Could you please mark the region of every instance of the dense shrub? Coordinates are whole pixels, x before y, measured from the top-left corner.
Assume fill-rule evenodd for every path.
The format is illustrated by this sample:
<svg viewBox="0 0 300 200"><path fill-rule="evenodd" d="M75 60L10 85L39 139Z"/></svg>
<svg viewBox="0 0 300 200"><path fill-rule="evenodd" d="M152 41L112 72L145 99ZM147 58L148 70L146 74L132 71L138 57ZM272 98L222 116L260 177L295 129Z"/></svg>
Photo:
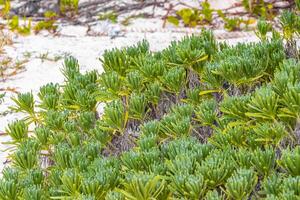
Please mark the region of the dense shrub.
<svg viewBox="0 0 300 200"><path fill-rule="evenodd" d="M71 57L66 59L62 70L66 81L61 85L51 83L41 87L37 101L31 93L20 94L13 99L15 103L14 111L26 113L26 118L8 124L7 132L11 137L15 150L11 156L12 163L2 171L3 177L0 182L0 198L5 200L20 199L32 200L49 199L129 199L133 200L156 199L300 199L300 157L299 144L300 84L299 61L286 58L283 43L279 38L265 39L258 43L240 44L233 46L216 42L211 32L204 31L201 35L186 37L178 42L174 42L166 49L160 52L151 52L147 41L142 41L135 46L107 51L101 60L104 70L101 75L94 71L80 74L78 61ZM106 103L103 115L97 112L97 106L102 102ZM28 131L32 125L36 128L32 131Z"/></svg>

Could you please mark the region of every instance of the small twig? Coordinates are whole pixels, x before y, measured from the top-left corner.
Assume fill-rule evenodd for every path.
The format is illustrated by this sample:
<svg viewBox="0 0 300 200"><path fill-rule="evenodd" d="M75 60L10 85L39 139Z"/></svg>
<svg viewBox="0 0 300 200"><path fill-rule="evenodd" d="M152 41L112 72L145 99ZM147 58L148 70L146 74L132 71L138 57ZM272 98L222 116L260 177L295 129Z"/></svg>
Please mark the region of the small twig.
<svg viewBox="0 0 300 200"><path fill-rule="evenodd" d="M167 12L166 15L162 18L164 18L163 27L164 28L165 28L168 17L170 12L173 8L173 6L174 5L170 4L168 10L167 8Z"/></svg>
<svg viewBox="0 0 300 200"><path fill-rule="evenodd" d="M8 134L4 132L0 132L0 136L4 136L8 135Z"/></svg>
<svg viewBox="0 0 300 200"><path fill-rule="evenodd" d="M0 88L0 91L11 92L18 94L19 92L15 89L17 88L12 88L8 87L6 88Z"/></svg>
<svg viewBox="0 0 300 200"><path fill-rule="evenodd" d="M200 9L198 7L194 7L186 3L179 1L177 5L182 5L189 8L194 9L198 9L196 10Z"/></svg>
<svg viewBox="0 0 300 200"><path fill-rule="evenodd" d="M154 3L152 11L152 17L156 16L155 15L155 12L157 1L158 0L154 0Z"/></svg>
<svg viewBox="0 0 300 200"><path fill-rule="evenodd" d="M94 6L98 6L96 5L107 3L107 0L98 0L91 2L87 2L80 4L78 8L79 10L89 7Z"/></svg>

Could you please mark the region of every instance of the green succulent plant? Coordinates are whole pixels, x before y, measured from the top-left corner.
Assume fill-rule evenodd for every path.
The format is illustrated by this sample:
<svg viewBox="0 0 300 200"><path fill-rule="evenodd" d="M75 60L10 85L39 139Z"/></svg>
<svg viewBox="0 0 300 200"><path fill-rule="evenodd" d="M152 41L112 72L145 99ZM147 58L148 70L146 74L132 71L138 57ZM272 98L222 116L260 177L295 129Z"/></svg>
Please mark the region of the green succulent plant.
<svg viewBox="0 0 300 200"><path fill-rule="evenodd" d="M232 157L229 155L231 151L226 151L222 153L219 151L215 151L215 152L206 158L204 162L202 162L202 163L198 169L198 173L200 173L203 175L204 179L207 183L208 188L214 188L217 186L224 184L229 177L230 177L234 170L234 166L232 161Z"/></svg>
<svg viewBox="0 0 300 200"><path fill-rule="evenodd" d="M40 143L41 145L46 147L47 146L49 142L49 138L52 133L50 129L46 127L41 127L43 126L35 128L35 135L37 139Z"/></svg>
<svg viewBox="0 0 300 200"><path fill-rule="evenodd" d="M149 53L149 44L147 41L143 40L136 45L134 46L121 49L121 50L117 49L109 50L111 51L106 50L103 55L103 58L100 59L101 62L105 72L110 72L114 71L118 73L120 76L125 77L126 72L127 74L127 69L130 69L130 66L136 65L137 61L137 60L141 59Z"/></svg>
<svg viewBox="0 0 300 200"><path fill-rule="evenodd" d="M99 180L90 178L87 178L82 181L82 193L87 196L91 197L93 199L103 199L105 195L104 189Z"/></svg>
<svg viewBox="0 0 300 200"><path fill-rule="evenodd" d="M159 199L160 196L163 192L165 185L165 181L161 176L157 175L155 176L151 174L133 174L128 177L129 178L128 183L124 183L124 186L126 190L119 189L118 191L124 195L126 199L133 200L142 200Z"/></svg>
<svg viewBox="0 0 300 200"><path fill-rule="evenodd" d="M226 191L227 195L234 199L247 199L249 195L254 189L257 182L257 177L253 169L238 169L227 181L226 185L225 183Z"/></svg>
<svg viewBox="0 0 300 200"><path fill-rule="evenodd" d="M248 146L247 135L248 134L246 129L244 127L240 126L234 126L236 127L229 128L223 133L227 135L228 142L234 147L238 147L243 148L241 147L246 147Z"/></svg>
<svg viewBox="0 0 300 200"><path fill-rule="evenodd" d="M300 109L300 97L299 93L300 89L300 83L299 83L295 85L287 85L287 91L283 93L282 100L283 107L279 110L281 111L280 116L283 117L298 119L299 119Z"/></svg>
<svg viewBox="0 0 300 200"><path fill-rule="evenodd" d="M299 17L296 13L289 11L284 11L280 17L280 22L283 30L283 34L286 39L289 40L293 39L294 34L296 33L299 27Z"/></svg>
<svg viewBox="0 0 300 200"><path fill-rule="evenodd" d="M274 123L264 122L266 123L257 124L253 129L254 135L254 140L259 143L261 143L265 145L273 144L274 145L279 145L280 143L288 134L284 125L280 123Z"/></svg>
<svg viewBox="0 0 300 200"><path fill-rule="evenodd" d="M77 198L80 196L80 190L82 186L81 185L82 177L75 170L69 169L68 170L64 172L61 178L62 184L61 188L63 196L61 197L68 197L76 199Z"/></svg>
<svg viewBox="0 0 300 200"><path fill-rule="evenodd" d="M182 155L178 155L172 160L166 160L166 163L169 173L174 175L179 174L185 175L192 174L194 173L196 169L197 163L195 159L189 159L186 154L185 156L184 154Z"/></svg>
<svg viewBox="0 0 300 200"><path fill-rule="evenodd" d="M135 152L129 151L131 152L124 153L121 158L121 159L124 164L124 166L128 168L129 169L138 171L138 170L142 169L143 166L141 164L141 153L137 152Z"/></svg>
<svg viewBox="0 0 300 200"><path fill-rule="evenodd" d="M143 78L140 72L138 71L132 71L127 74L126 79L128 83L128 85L132 92L133 91L139 91L143 89Z"/></svg>
<svg viewBox="0 0 300 200"><path fill-rule="evenodd" d="M18 120L9 124L7 129L6 130L6 131L10 137L15 141L12 142L16 143L20 143L28 138L28 125L22 120Z"/></svg>
<svg viewBox="0 0 300 200"><path fill-rule="evenodd" d="M169 48L165 49L163 52L163 56L167 63L172 66L177 65L185 67L187 69L193 70L197 72L201 72L203 65L217 50L217 45L214 36L211 31L202 31L200 35L195 35L184 37L181 41L177 42L172 42Z"/></svg>
<svg viewBox="0 0 300 200"><path fill-rule="evenodd" d="M11 180L3 181L3 179L0 183L0 195L1 199L6 200L17 200L21 192L19 187L17 183Z"/></svg>
<svg viewBox="0 0 300 200"><path fill-rule="evenodd" d="M106 145L111 139L111 132L103 130L102 130L101 126L102 125L96 122L95 126L94 128L89 130L88 132L92 137L92 139L96 139L95 140L100 142L101 144Z"/></svg>
<svg viewBox="0 0 300 200"><path fill-rule="evenodd" d="M106 195L105 200L125 200L125 198L123 194L119 192L113 191L110 192Z"/></svg>
<svg viewBox="0 0 300 200"><path fill-rule="evenodd" d="M207 144L198 144L196 140L192 138L181 138L171 142L167 145L163 147L163 152L166 158L170 159L171 160L175 159L178 155L188 156L192 156L192 158L196 161L200 163L202 161L207 157L212 149L212 146Z"/></svg>
<svg viewBox="0 0 300 200"><path fill-rule="evenodd" d="M186 102L196 105L200 103L201 102L201 98L199 94L201 90L200 87L197 87L190 89L186 91L187 95L186 93L187 97Z"/></svg>
<svg viewBox="0 0 300 200"><path fill-rule="evenodd" d="M274 77L272 87L273 89L277 94L282 96L286 91L289 84L291 85L295 85L299 79L297 74L295 70L296 70L300 67L299 66L295 60L289 59L282 63L280 70L276 71Z"/></svg>
<svg viewBox="0 0 300 200"><path fill-rule="evenodd" d="M204 125L208 125L212 126L216 123L217 115L217 102L214 100L206 100L199 104L199 106L195 109L197 109L195 115L196 113L196 117L200 122L200 123Z"/></svg>
<svg viewBox="0 0 300 200"><path fill-rule="evenodd" d="M257 30L256 34L260 39L261 40L263 41L267 39L267 33L271 31L272 31L272 25L265 20L262 20L262 19L258 21L257 26L257 28L258 32Z"/></svg>
<svg viewBox="0 0 300 200"><path fill-rule="evenodd" d="M129 117L131 117L135 119L142 120L143 120L146 114L147 110L146 111L146 106L147 104L146 99L144 95L134 94L134 93L130 96L129 103Z"/></svg>
<svg viewBox="0 0 300 200"><path fill-rule="evenodd" d="M148 136L149 135L155 135L155 136L159 134L160 129L160 125L159 121L153 120L154 121L149 121L145 123L141 126L141 131L144 135Z"/></svg>
<svg viewBox="0 0 300 200"><path fill-rule="evenodd" d="M71 152L69 148L65 145L61 145L56 148L54 153L53 158L54 159L57 166L58 167L63 169L70 168L71 166L70 160L71 154Z"/></svg>
<svg viewBox="0 0 300 200"><path fill-rule="evenodd" d="M220 111L224 113L227 118L240 121L244 121L248 119L246 115L245 114L247 111L247 104L248 104L250 100L250 96L248 95L244 95L246 96L233 96L224 98L224 99L220 104Z"/></svg>
<svg viewBox="0 0 300 200"><path fill-rule="evenodd" d="M178 117L175 115L170 114L170 115L165 116L160 123L160 132L169 137L174 138L180 137L183 136L188 136L191 131L191 128L190 117Z"/></svg>
<svg viewBox="0 0 300 200"><path fill-rule="evenodd" d="M225 82L224 78L222 76L215 73L214 72L216 69L217 71L218 65L215 63L208 63L204 68L203 70L201 79L204 81L209 89L215 89L211 91L217 92L221 90L222 90L223 86Z"/></svg>
<svg viewBox="0 0 300 200"><path fill-rule="evenodd" d="M27 200L44 200L49 199L49 196L46 191L44 191L41 187L37 186L33 186L26 188L24 192L24 199Z"/></svg>
<svg viewBox="0 0 300 200"><path fill-rule="evenodd" d="M205 197L205 200L221 200L225 198L226 197L224 197L221 195L215 190L212 191L211 189L210 191L208 191Z"/></svg>
<svg viewBox="0 0 300 200"><path fill-rule="evenodd" d="M300 189L299 184L300 186L300 180L299 176L295 176L297 177L289 177L284 179L283 182L283 193L290 193L292 194L288 196L292 196L294 198L298 198L300 194Z"/></svg>
<svg viewBox="0 0 300 200"><path fill-rule="evenodd" d="M185 68L179 67L174 67L167 71L163 77L163 82L166 86L169 91L174 93L177 95L179 94L181 89L184 84L184 80L185 80L186 73L184 69Z"/></svg>
<svg viewBox="0 0 300 200"><path fill-rule="evenodd" d="M274 195L275 196L279 196L279 195L282 191L282 177L274 174L270 176L269 176L267 180L266 178L264 182L263 183L263 192L266 196L270 196Z"/></svg>
<svg viewBox="0 0 300 200"><path fill-rule="evenodd" d="M206 184L204 180L203 176L199 175L199 176L192 175L176 174L171 177L171 183L169 186L171 191L174 191L174 196L185 197L183 198L192 199L198 199L204 196L204 195L206 191Z"/></svg>
<svg viewBox="0 0 300 200"><path fill-rule="evenodd" d="M294 176L299 176L300 172L299 160L300 158L300 150L299 146L295 147L292 151L288 149L287 149L282 152L282 156L280 161L279 159L279 163L282 167L284 169L291 175Z"/></svg>
<svg viewBox="0 0 300 200"><path fill-rule="evenodd" d="M151 80L156 79L164 75L165 69L164 64L166 64L162 61L157 60L153 57L152 57L149 56L144 58L137 63L137 65L143 76L147 79Z"/></svg>
<svg viewBox="0 0 300 200"><path fill-rule="evenodd" d="M106 90L107 90L113 94L111 95L117 95L122 92L121 84L122 78L115 71L111 71L113 72L103 74L101 78L101 82Z"/></svg>
<svg viewBox="0 0 300 200"><path fill-rule="evenodd" d="M151 149L154 148L158 147L158 137L154 135L150 134L152 135L149 135L142 137L137 141L138 145L138 146L141 150L142 151L146 152L146 151Z"/></svg>
<svg viewBox="0 0 300 200"><path fill-rule="evenodd" d="M252 168L253 156L248 150L249 149L244 148L240 148L240 149L236 151L233 155L234 163L235 161L236 168L248 169Z"/></svg>
<svg viewBox="0 0 300 200"><path fill-rule="evenodd" d="M66 59L65 57L64 64L64 68L62 70L63 75L65 76L67 80L71 80L75 79L76 76L80 74L79 69L79 65L78 60L77 60L73 57L67 57Z"/></svg>
<svg viewBox="0 0 300 200"><path fill-rule="evenodd" d="M13 97L12 99L16 105L16 106L11 107L12 110L18 112L22 112L28 114L28 116L24 120L35 121L35 112L34 107L35 107L34 103L34 98L32 93L21 93L16 96L18 97Z"/></svg>
<svg viewBox="0 0 300 200"><path fill-rule="evenodd" d="M279 96L269 87L263 87L256 91L256 92L251 99L251 100L248 104L248 108L249 112L245 113L246 116L254 118L254 119L269 120L275 121L277 117L278 107Z"/></svg>
<svg viewBox="0 0 300 200"><path fill-rule="evenodd" d="M120 131L118 132L122 133L125 126L126 120L126 112L124 107L121 101L114 101L112 102L106 106L103 118L103 120L105 123L106 127L110 130L110 129Z"/></svg>
<svg viewBox="0 0 300 200"><path fill-rule="evenodd" d="M162 87L160 83L159 82L156 82L148 84L146 90L145 89L145 94L146 98L148 101L149 102L155 105L156 106L158 105L161 95L162 91Z"/></svg>
<svg viewBox="0 0 300 200"><path fill-rule="evenodd" d="M275 150L269 147L264 150L258 149L257 149L253 152L253 156L252 163L254 168L258 171L260 175L267 176L274 170L276 164L275 159L276 161L275 154Z"/></svg>
<svg viewBox="0 0 300 200"><path fill-rule="evenodd" d="M37 166L38 162L37 152L32 150L20 149L14 153L13 156L14 160L13 163L15 167L20 168L25 170L28 169L32 169Z"/></svg>
<svg viewBox="0 0 300 200"><path fill-rule="evenodd" d="M235 86L239 86L247 84L253 84L267 74L265 72L273 71L275 66L278 66L280 62L284 57L283 47L280 41L272 40L274 41L268 41L257 44L249 43L251 44L239 44L232 47L227 45L221 46L222 51L219 51L216 55L215 61L210 64L209 66L213 71L210 72L216 75L210 75L208 71L206 74L210 76L208 77L213 77L214 85L218 86L220 81L221 77L227 81ZM277 49L277 55L267 53L272 49ZM266 63L259 59L264 57L266 59L270 59L270 63L268 62ZM214 63L218 63L218 65L214 65ZM207 77L208 82L210 82Z"/></svg>
<svg viewBox="0 0 300 200"><path fill-rule="evenodd" d="M40 88L40 93L39 91L38 96L42 102L40 103L39 107L40 107L46 110L52 110L50 109L56 110L58 109L60 93L59 89L59 85L57 84L50 83Z"/></svg>
<svg viewBox="0 0 300 200"><path fill-rule="evenodd" d="M244 57L244 55L240 55L239 57L227 57L224 61L220 63L220 68L215 71L214 73L221 76L233 84L238 85L245 83L252 82L256 79L260 78L265 70L265 66L262 65L257 59L250 57Z"/></svg>

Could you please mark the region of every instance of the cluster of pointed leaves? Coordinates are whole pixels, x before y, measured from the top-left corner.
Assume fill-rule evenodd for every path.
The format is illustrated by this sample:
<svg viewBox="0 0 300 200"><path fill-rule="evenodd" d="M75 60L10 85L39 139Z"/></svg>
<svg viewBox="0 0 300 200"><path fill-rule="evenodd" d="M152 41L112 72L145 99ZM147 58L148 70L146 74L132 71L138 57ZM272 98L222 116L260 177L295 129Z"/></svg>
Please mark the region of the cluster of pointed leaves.
<svg viewBox="0 0 300 200"><path fill-rule="evenodd" d="M20 94L13 99L16 104L10 109L24 113L25 118L9 124L6 131L11 136L11 162L2 172L3 176L0 181L0 200L41 200L54 199L101 200L202 199L212 200L217 199L274 199L295 200L300 199L300 61L286 58L282 41L277 38L266 39L259 43L239 44L235 46L217 43L211 32L204 31L201 35L187 37L178 42L174 42L166 49L160 52L150 52L148 42L143 41L131 47L106 51L101 59L104 70L102 74L94 71L81 74L77 60L71 57L66 59L62 70L66 81L61 85L51 83L41 87L36 98L30 93ZM105 102L104 113L97 111L101 104Z"/></svg>

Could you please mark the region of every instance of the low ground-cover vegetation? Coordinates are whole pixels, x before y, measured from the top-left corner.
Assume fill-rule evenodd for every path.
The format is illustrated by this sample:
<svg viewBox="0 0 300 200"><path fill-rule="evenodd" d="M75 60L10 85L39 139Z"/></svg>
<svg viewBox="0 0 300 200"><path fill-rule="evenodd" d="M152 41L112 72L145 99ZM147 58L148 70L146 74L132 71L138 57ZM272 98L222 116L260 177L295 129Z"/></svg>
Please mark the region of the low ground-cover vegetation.
<svg viewBox="0 0 300 200"><path fill-rule="evenodd" d="M104 70L102 74L92 71L84 74L80 73L77 59L70 57L66 59L62 71L66 81L61 85L50 83L40 88L37 100L31 93L20 94L13 99L15 103L11 110L25 113L26 118L10 123L6 131L12 138L11 146L15 149L10 156L11 163L2 171L3 177L0 182L0 199L8 200L17 199L35 200L46 199L128 199L136 200L153 199L300 199L300 123L300 63L297 57L291 58L286 52L281 38L275 31L270 39L260 27L261 42L231 46L225 43L218 43L211 32L203 31L201 35L186 37L178 42L174 42L166 49L160 52L150 52L148 42L143 41L131 47L106 51L101 59ZM106 105L102 116L96 110L98 104L104 102Z"/></svg>
<svg viewBox="0 0 300 200"><path fill-rule="evenodd" d="M211 8L210 1L205 1L201 1L199 7L193 7L183 3L185 6L182 8L175 11L170 6L169 12L170 14L166 17L167 21L177 26L179 25L183 25L186 27L193 27L207 25L214 27L218 27L221 21L225 29L229 31L248 30L253 28L257 20L261 18L266 20L273 21L284 10L295 10L299 12L300 0L288 1L274 1L256 0L258 1L247 0L237 1L235 5L226 9L222 10L218 10ZM239 11L242 9L244 11Z"/></svg>
<svg viewBox="0 0 300 200"><path fill-rule="evenodd" d="M9 124L6 131L11 138L11 148L10 164L3 170L0 182L0 199L6 200L21 199L29 200L52 199L128 199L132 200L163 199L300 199L300 68L299 53L295 41L295 35L299 33L300 18L295 12L285 11L280 18L283 32L283 37L265 21L259 21L257 35L262 40L257 43L241 43L234 46L217 42L211 32L205 30L199 35L189 36L171 44L168 48L159 52L150 52L148 41L142 41L134 46L106 51L101 59L104 71L101 75L96 71L80 73L78 61L71 56L65 60L62 72L66 78L62 85L51 83L41 87L36 99L32 93L21 93L12 99L16 105L11 106L12 111L24 113L25 117ZM100 103L106 103L103 115L98 113L97 108Z"/></svg>

